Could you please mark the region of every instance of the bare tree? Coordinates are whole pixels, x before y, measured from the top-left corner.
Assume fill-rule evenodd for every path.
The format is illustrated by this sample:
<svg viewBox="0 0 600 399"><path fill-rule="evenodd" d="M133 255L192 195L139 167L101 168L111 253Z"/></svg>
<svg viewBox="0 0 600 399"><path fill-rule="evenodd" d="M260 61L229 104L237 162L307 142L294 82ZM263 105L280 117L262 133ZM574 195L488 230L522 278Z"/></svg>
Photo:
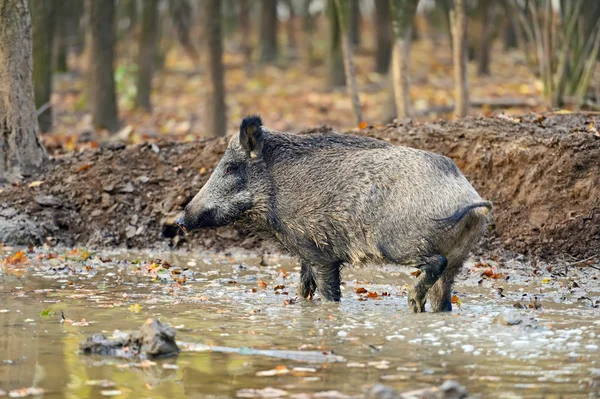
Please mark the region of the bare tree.
<svg viewBox="0 0 600 399"><path fill-rule="evenodd" d="M396 116L399 118L407 118L411 117L410 99L410 87L408 73L408 69L410 53L410 46L412 38L412 27L418 4L418 0L390 0L390 6L392 17L392 23L395 39L392 58L392 66L393 86L396 109Z"/></svg>
<svg viewBox="0 0 600 399"><path fill-rule="evenodd" d="M67 63L68 47L68 27L71 22L70 20L72 16L72 10L69 8L71 1L65 0L56 5L56 20L53 43L54 43L53 53L54 57L53 63L55 71L60 72L66 72L68 69Z"/></svg>
<svg viewBox="0 0 600 399"><path fill-rule="evenodd" d="M455 114L461 117L468 115L469 99L469 93L467 67L467 43L468 21L465 10L464 0L455 0L455 9L450 11L450 15L453 46L453 57L455 85Z"/></svg>
<svg viewBox="0 0 600 399"><path fill-rule="evenodd" d="M298 49L296 37L295 23L296 15L293 0L287 0L286 2L289 12L289 17L288 21L286 25L287 47L287 60L296 60L297 56Z"/></svg>
<svg viewBox="0 0 600 399"><path fill-rule="evenodd" d="M344 71L344 65L341 35L341 29L339 25L338 12L335 4L335 0L328 0L326 5L327 27L328 32L327 43L328 47L327 52L326 64L327 74L327 80L329 88L344 86L346 82Z"/></svg>
<svg viewBox="0 0 600 399"><path fill-rule="evenodd" d="M158 42L158 24L159 20L158 9L159 0L144 0L143 4L141 27L142 28L139 47L138 62L137 90L136 97L136 107L140 107L150 111L151 108L151 98L152 80L155 68Z"/></svg>
<svg viewBox="0 0 600 399"><path fill-rule="evenodd" d="M239 21L241 32L241 50L244 55L244 59L245 69L247 73L251 70L252 62L252 47L250 42L251 24L252 19L250 17L250 4L249 0L239 0Z"/></svg>
<svg viewBox="0 0 600 399"><path fill-rule="evenodd" d="M392 50L393 39L392 38L392 27L390 11L389 0L375 0L375 20L374 22L376 33L375 71L380 74L384 74L388 72Z"/></svg>
<svg viewBox="0 0 600 399"><path fill-rule="evenodd" d="M278 29L277 6L277 0L261 0L261 14L260 37L260 58L261 62L272 62L276 60L278 55L277 34Z"/></svg>
<svg viewBox="0 0 600 399"><path fill-rule="evenodd" d="M341 30L341 38L343 53L344 68L348 91L351 98L356 119L357 119L357 126L363 121L360 101L356 79L356 74L352 48L348 30L348 14L347 3L341 0L335 0L336 7L339 25Z"/></svg>
<svg viewBox="0 0 600 399"><path fill-rule="evenodd" d="M226 132L226 118L225 97L223 56L222 31L222 19L220 7L220 0L205 0L205 6L207 46L209 81L209 92L206 104L207 129L206 136L213 137L225 136Z"/></svg>
<svg viewBox="0 0 600 399"><path fill-rule="evenodd" d="M24 175L29 175L38 171L42 168L47 159L47 154L41 142L36 114L32 76L32 33L31 20L26 0L0 0L0 66L0 124L2 131L0 135L0 181L15 181Z"/></svg>
<svg viewBox="0 0 600 399"><path fill-rule="evenodd" d="M600 52L600 2L589 0L560 1L560 13L553 13L551 0L541 0L523 3L509 2L519 21L518 28L523 34L523 45L532 65L536 69L544 85L544 95L554 108L568 102L580 107L588 102L588 92Z"/></svg>
<svg viewBox="0 0 600 399"><path fill-rule="evenodd" d="M303 46L306 58L310 64L313 60L314 56L313 45L313 35L315 28L315 21L313 17L310 12L310 6L313 0L303 0L302 7L302 19L303 41Z"/></svg>
<svg viewBox="0 0 600 399"><path fill-rule="evenodd" d="M88 65L89 72L88 83L88 98L92 115L92 122L94 127L107 129L111 132L116 132L119 127L115 89L114 72L114 53L115 31L114 27L115 13L115 0L88 0L89 20L88 28L89 32L90 47L88 53L89 58Z"/></svg>
<svg viewBox="0 0 600 399"><path fill-rule="evenodd" d="M55 25L54 23L56 15L56 2L52 0L50 1L31 1L31 14L33 30L33 76L35 96L35 104L38 109L43 108L38 118L39 125L41 132L47 132L51 130L52 126L52 107L49 105L52 92L52 78L53 42Z"/></svg>
<svg viewBox="0 0 600 399"><path fill-rule="evenodd" d="M360 0L349 0L348 11L348 29L350 42L352 46L356 48L360 45L360 25L361 21L360 4Z"/></svg>
<svg viewBox="0 0 600 399"><path fill-rule="evenodd" d="M494 6L490 0L480 0L478 5L479 9L481 25L477 52L478 68L478 76L490 75L490 58L492 39L490 30L491 26L492 15L491 15Z"/></svg>

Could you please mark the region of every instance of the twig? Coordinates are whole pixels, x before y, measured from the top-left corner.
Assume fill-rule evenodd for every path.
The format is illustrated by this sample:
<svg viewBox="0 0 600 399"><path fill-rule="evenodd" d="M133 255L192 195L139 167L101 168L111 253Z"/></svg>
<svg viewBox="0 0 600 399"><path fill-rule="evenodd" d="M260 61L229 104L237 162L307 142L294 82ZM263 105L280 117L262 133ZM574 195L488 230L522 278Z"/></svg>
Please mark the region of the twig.
<svg viewBox="0 0 600 399"><path fill-rule="evenodd" d="M565 264L566 267L580 264L587 261L591 260L597 257L599 255L593 255L589 257L588 258L571 262ZM595 266L589 265L584 265L586 266L600 271L600 268Z"/></svg>
<svg viewBox="0 0 600 399"><path fill-rule="evenodd" d="M52 106L51 102L48 102L44 104L36 111L36 117L38 117L42 114L48 109L52 107Z"/></svg>

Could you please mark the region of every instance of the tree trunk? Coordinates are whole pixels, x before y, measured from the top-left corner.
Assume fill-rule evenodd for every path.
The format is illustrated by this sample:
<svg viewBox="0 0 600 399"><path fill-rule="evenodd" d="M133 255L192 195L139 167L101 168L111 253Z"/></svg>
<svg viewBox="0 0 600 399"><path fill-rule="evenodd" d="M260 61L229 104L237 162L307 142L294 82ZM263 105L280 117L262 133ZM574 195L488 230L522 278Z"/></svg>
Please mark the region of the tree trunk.
<svg viewBox="0 0 600 399"><path fill-rule="evenodd" d="M348 93L351 98L355 115L357 122L357 127L363 121L360 101L356 79L356 74L352 48L348 30L348 13L347 4L342 0L335 0L336 9L337 13L339 26L341 27L341 32L343 53L344 69L347 83Z"/></svg>
<svg viewBox="0 0 600 399"><path fill-rule="evenodd" d="M260 38L260 61L264 63L272 62L276 60L278 55L277 36L278 19L277 16L277 0L261 0L261 15Z"/></svg>
<svg viewBox="0 0 600 399"><path fill-rule="evenodd" d="M303 11L302 19L303 41L304 41L303 45L305 56L310 65L313 61L314 56L313 51L313 34L315 27L315 22L309 10L312 0L304 0L303 2L302 13Z"/></svg>
<svg viewBox="0 0 600 399"><path fill-rule="evenodd" d="M241 50L244 56L244 60L246 73L249 73L251 71L252 63L252 47L250 41L251 29L250 7L249 0L240 0L239 2L240 12L239 17L239 21L241 32Z"/></svg>
<svg viewBox="0 0 600 399"><path fill-rule="evenodd" d="M158 0L144 0L142 6L143 8L141 34L139 47L138 64L138 74L136 100L136 107L143 108L149 111L151 110L151 102L152 80L155 68L158 40L158 25L159 21L158 14Z"/></svg>
<svg viewBox="0 0 600 399"><path fill-rule="evenodd" d="M490 25L491 21L490 14L493 5L490 4L490 0L480 0L479 4L481 16L481 27L477 57L478 61L478 76L490 75L490 56L491 50Z"/></svg>
<svg viewBox="0 0 600 399"><path fill-rule="evenodd" d="M375 19L376 41L375 66L375 71L380 74L386 74L389 68L392 49L392 28L390 10L389 0L375 0Z"/></svg>
<svg viewBox="0 0 600 399"><path fill-rule="evenodd" d="M85 31L82 27L82 21L85 11L85 2L81 0L65 0L65 8L69 9L69 14L68 22L66 25L67 48L73 51L76 56L80 56L84 52L85 42Z"/></svg>
<svg viewBox="0 0 600 399"><path fill-rule="evenodd" d="M91 107L92 117L92 122L95 128L105 129L115 133L119 127L114 77L114 53L115 31L114 27L115 13L115 0L88 0L89 14L89 38L90 42L88 67L89 79L88 101Z"/></svg>
<svg viewBox="0 0 600 399"><path fill-rule="evenodd" d="M507 2L511 1L513 0L503 0L503 8L505 13L506 21L504 32L503 42L505 51L509 49L516 49L518 46L516 27L515 25L516 23L515 18L513 14L514 10Z"/></svg>
<svg viewBox="0 0 600 399"><path fill-rule="evenodd" d="M450 15L453 45L453 56L455 87L455 114L460 117L465 117L468 113L469 99L467 65L467 42L468 20L466 16L464 0L455 0L455 9L451 11Z"/></svg>
<svg viewBox="0 0 600 399"><path fill-rule="evenodd" d="M288 21L286 25L287 47L287 60L295 60L297 57L297 43L295 29L295 13L292 0L287 0L286 2L290 13Z"/></svg>
<svg viewBox="0 0 600 399"><path fill-rule="evenodd" d="M23 175L30 175L40 170L47 159L47 154L40 140L36 113L32 75L32 31L30 15L26 0L0 0L0 155L0 181L16 181Z"/></svg>
<svg viewBox="0 0 600 399"><path fill-rule="evenodd" d="M390 5L395 42L393 52L392 66L393 86L396 109L396 114L398 118L409 118L412 116L410 104L410 87L409 83L408 70L410 51L410 45L412 37L412 28L418 4L418 0L390 0Z"/></svg>
<svg viewBox="0 0 600 399"><path fill-rule="evenodd" d="M360 47L360 21L361 17L360 12L360 0L349 0L349 10L348 25L350 44L355 48Z"/></svg>
<svg viewBox="0 0 600 399"><path fill-rule="evenodd" d="M67 72L68 68L67 64L68 48L68 36L67 27L69 23L70 11L68 8L68 1L63 1L56 4L56 19L57 21L54 32L54 47L53 51L54 57L53 63L55 71L60 73Z"/></svg>
<svg viewBox="0 0 600 399"><path fill-rule="evenodd" d="M346 83L344 71L344 65L343 54L341 44L341 31L335 3L335 0L328 0L326 7L327 16L328 38L328 51L326 60L327 74L327 81L329 88L344 86Z"/></svg>
<svg viewBox="0 0 600 399"><path fill-rule="evenodd" d="M33 0L31 3L31 13L33 32L33 77L35 96L35 105L37 109L44 107L45 110L38 116L39 127L42 132L49 132L52 127L52 108L49 104L52 92L52 74L53 56L52 52L53 46L55 13L56 9L54 0L42 1Z"/></svg>
<svg viewBox="0 0 600 399"><path fill-rule="evenodd" d="M226 117L225 98L224 75L224 68L222 60L223 50L221 24L220 0L206 0L206 14L207 19L206 26L208 65L209 77L209 92L207 98L206 108L207 128L206 136L211 137L218 137L225 136L226 132Z"/></svg>

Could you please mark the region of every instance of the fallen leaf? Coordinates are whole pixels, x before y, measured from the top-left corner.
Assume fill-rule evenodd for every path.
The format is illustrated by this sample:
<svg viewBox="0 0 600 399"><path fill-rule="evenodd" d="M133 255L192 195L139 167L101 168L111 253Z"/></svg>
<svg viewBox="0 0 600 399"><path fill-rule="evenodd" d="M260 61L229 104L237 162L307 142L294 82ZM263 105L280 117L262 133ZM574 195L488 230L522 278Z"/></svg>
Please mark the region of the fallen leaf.
<svg viewBox="0 0 600 399"><path fill-rule="evenodd" d="M377 293L375 292L368 292L367 295L368 298L375 299L381 299Z"/></svg>
<svg viewBox="0 0 600 399"><path fill-rule="evenodd" d="M366 293L369 291L363 287L358 287L360 288L355 288L355 293L358 294Z"/></svg>
<svg viewBox="0 0 600 399"><path fill-rule="evenodd" d="M285 300L284 301L284 305L286 306L288 305L292 305L296 303L297 302L297 298L289 298Z"/></svg>
<svg viewBox="0 0 600 399"><path fill-rule="evenodd" d="M26 256L24 251L20 251L16 253L11 257L10 254L3 262L3 264L8 265L20 265L25 264L28 262L28 258Z"/></svg>
<svg viewBox="0 0 600 399"><path fill-rule="evenodd" d="M38 187L44 183L44 181L35 181L31 183L27 186L30 188Z"/></svg>
<svg viewBox="0 0 600 399"><path fill-rule="evenodd" d="M135 313L139 313L141 311L141 307L140 305L136 303L136 304L129 306L128 310L131 312Z"/></svg>
<svg viewBox="0 0 600 399"><path fill-rule="evenodd" d="M85 164L81 166L76 170L80 171L84 171L90 168L93 165L90 163L86 163L88 164Z"/></svg>
<svg viewBox="0 0 600 399"><path fill-rule="evenodd" d="M415 271L414 271L410 273L412 277L413 276L417 277L422 273L421 270L417 270Z"/></svg>
<svg viewBox="0 0 600 399"><path fill-rule="evenodd" d="M263 289L265 289L268 285L260 278L259 277L258 283L259 287Z"/></svg>
<svg viewBox="0 0 600 399"><path fill-rule="evenodd" d="M368 126L367 122L364 121L360 123L358 127L361 131L362 130L368 127Z"/></svg>
<svg viewBox="0 0 600 399"><path fill-rule="evenodd" d="M451 302L452 304L456 304L460 309L462 302L462 301L457 295L453 295L451 298Z"/></svg>

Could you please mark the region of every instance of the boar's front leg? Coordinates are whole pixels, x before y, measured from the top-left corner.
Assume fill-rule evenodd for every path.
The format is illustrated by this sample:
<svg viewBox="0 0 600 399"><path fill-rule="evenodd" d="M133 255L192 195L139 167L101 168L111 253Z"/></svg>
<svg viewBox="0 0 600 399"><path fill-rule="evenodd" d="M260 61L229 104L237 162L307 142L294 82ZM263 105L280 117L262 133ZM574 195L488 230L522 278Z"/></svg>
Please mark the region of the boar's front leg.
<svg viewBox="0 0 600 399"><path fill-rule="evenodd" d="M334 263L332 264L326 264L312 265L313 274L315 278L316 285L320 293L326 301L340 302L341 294L340 286L341 282L340 277L340 269L341 263Z"/></svg>
<svg viewBox="0 0 600 399"><path fill-rule="evenodd" d="M313 273L311 265L306 261L302 261L301 264L300 278L298 290L298 295L306 299L312 300L317 287Z"/></svg>
<svg viewBox="0 0 600 399"><path fill-rule="evenodd" d="M408 299L410 308L416 313L425 312L426 296L428 291L438 280L445 270L447 265L447 258L441 255L422 256L421 263L418 267L421 271L421 273L409 291Z"/></svg>

